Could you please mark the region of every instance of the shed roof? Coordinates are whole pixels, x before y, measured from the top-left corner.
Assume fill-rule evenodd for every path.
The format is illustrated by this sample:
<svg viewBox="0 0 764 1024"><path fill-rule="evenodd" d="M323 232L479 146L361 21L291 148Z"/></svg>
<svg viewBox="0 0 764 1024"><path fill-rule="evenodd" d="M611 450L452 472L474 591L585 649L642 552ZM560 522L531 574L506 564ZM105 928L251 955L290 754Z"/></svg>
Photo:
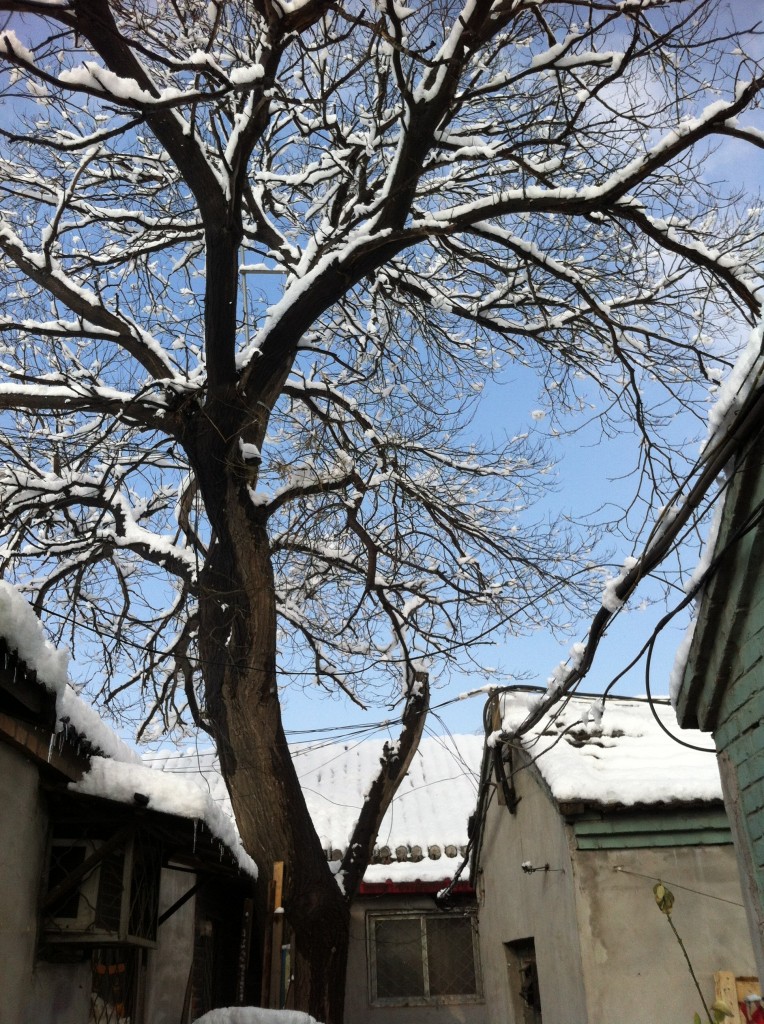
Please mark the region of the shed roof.
<svg viewBox="0 0 764 1024"><path fill-rule="evenodd" d="M602 806L627 807L717 802L722 800L721 783L715 753L707 737L695 730L680 730L673 710L666 701L656 702L625 698L607 698L602 715L600 698L582 697L571 699L553 710L521 740L557 803L580 802ZM508 691L500 696L502 727L509 732L524 719L538 695L526 692ZM690 749L673 739L672 734L684 743L690 743L710 752Z"/></svg>
<svg viewBox="0 0 764 1024"><path fill-rule="evenodd" d="M84 741L88 752L85 762L86 771L80 780L68 784L72 792L132 805L137 792L145 796L152 811L204 822L214 836L227 847L242 870L253 876L258 873L254 863L244 850L232 820L211 797L208 787L199 778L163 776L141 763L140 756L106 724L95 709L77 694L68 679L66 652L57 650L46 638L41 623L24 597L8 583L0 580L0 636L14 654L14 659L25 679L32 679L55 697L55 729L67 722Z"/></svg>

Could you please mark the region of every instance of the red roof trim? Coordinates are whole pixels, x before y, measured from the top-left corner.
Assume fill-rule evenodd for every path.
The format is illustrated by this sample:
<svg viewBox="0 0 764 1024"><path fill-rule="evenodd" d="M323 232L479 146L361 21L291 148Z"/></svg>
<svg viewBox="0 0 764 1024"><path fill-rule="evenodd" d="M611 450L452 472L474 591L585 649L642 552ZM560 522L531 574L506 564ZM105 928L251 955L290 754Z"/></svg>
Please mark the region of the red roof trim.
<svg viewBox="0 0 764 1024"><path fill-rule="evenodd" d="M389 879L382 882L361 882L358 891L359 896L387 894L393 895L410 894L435 894L448 886L451 880L447 878L440 881L423 881L417 880L396 882ZM452 889L453 893L461 895L475 895L475 889L469 882L458 882Z"/></svg>

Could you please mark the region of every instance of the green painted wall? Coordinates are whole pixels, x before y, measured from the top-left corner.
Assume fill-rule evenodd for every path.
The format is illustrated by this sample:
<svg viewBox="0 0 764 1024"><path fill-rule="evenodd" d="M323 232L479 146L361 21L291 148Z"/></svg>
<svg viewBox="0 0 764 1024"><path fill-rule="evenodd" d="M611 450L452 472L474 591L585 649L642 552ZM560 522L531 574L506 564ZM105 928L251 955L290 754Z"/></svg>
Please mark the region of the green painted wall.
<svg viewBox="0 0 764 1024"><path fill-rule="evenodd" d="M757 517L758 508L764 501L764 446L758 442L736 468L730 484L714 556L719 559L718 568L701 595L695 632L677 703L680 725L698 727L712 733L718 751L728 813L732 824L750 927L761 975L764 971L764 525Z"/></svg>
<svg viewBox="0 0 764 1024"><path fill-rule="evenodd" d="M690 809L677 807L672 813L650 814L609 814L606 818L578 819L573 822L573 830L578 850L611 849L632 849L656 847L723 845L733 843L728 819L724 809Z"/></svg>

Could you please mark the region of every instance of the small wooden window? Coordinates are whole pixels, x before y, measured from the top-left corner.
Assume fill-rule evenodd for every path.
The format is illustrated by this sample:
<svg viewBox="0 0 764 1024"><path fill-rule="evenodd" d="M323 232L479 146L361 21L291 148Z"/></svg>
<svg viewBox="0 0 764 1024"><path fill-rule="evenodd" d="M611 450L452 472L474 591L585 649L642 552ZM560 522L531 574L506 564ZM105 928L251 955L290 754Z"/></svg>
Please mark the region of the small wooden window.
<svg viewBox="0 0 764 1024"><path fill-rule="evenodd" d="M507 975L510 993L510 1001L515 1021L519 1024L542 1024L541 1001L536 960L535 946L533 938L528 938L505 944L505 954L507 966Z"/></svg>

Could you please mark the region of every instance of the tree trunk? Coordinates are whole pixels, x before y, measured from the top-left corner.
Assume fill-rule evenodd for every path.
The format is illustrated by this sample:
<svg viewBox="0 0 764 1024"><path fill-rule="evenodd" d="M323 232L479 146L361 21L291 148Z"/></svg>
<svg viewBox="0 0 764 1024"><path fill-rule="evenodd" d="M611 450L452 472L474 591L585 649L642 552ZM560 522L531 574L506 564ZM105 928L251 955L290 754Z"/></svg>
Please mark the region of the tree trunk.
<svg viewBox="0 0 764 1024"><path fill-rule="evenodd" d="M276 600L268 534L260 514L250 499L237 449L240 433L230 422L232 399L229 395L226 426L208 414L206 424L216 423L215 429L203 426L200 417L193 460L216 535L201 575L199 593L200 651L206 691L206 709L242 840L260 870L259 901L262 912L274 862L283 861L285 868L283 903L286 919L294 934L294 1005L327 1024L341 1024L348 943L349 911L310 818L282 726L276 674Z"/></svg>

